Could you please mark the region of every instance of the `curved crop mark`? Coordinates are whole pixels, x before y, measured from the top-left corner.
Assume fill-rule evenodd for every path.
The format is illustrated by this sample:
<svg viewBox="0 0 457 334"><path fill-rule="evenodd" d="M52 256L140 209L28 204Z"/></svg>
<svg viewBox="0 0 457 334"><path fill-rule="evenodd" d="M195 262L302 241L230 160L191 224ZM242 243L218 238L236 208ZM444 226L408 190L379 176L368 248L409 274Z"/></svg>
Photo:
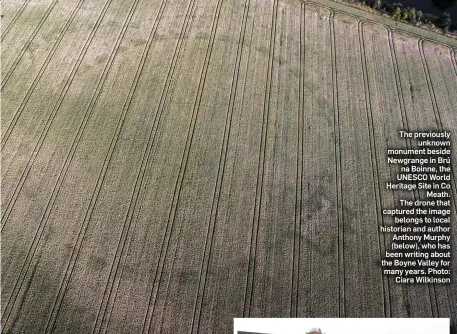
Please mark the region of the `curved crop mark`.
<svg viewBox="0 0 457 334"><path fill-rule="evenodd" d="M26 0L21 6L20 9L16 13L11 21L5 29L1 35L1 39L3 40L6 36L11 28L12 27L23 12L27 6L29 4L30 0Z"/></svg>
<svg viewBox="0 0 457 334"><path fill-rule="evenodd" d="M278 7L278 1L275 0L273 6L273 11L270 36L269 58L267 72L267 78L264 99L264 106L262 126L262 133L259 151L258 173L257 178L256 193L253 219L252 223L251 240L248 267L248 271L246 277L246 284L243 317L250 317L252 306L252 301L254 290L254 282L258 233L260 222L260 213L262 201L263 183L266 155L267 133L269 116L272 85L272 79L274 67L274 53L276 38L277 15Z"/></svg>
<svg viewBox="0 0 457 334"><path fill-rule="evenodd" d="M3 88L7 82L22 58L26 51L29 47L31 43L36 36L43 25L49 16L51 12L55 6L57 4L58 0L54 0L48 8L36 27L32 33L29 37L27 41L23 46L21 50L17 56L16 57L13 63L6 73L3 79L2 80L1 87L3 90Z"/></svg>
<svg viewBox="0 0 457 334"><path fill-rule="evenodd" d="M12 294L8 300L6 308L2 318L2 322L7 323L22 286L26 278L38 247L44 230L62 184L78 143L91 112L93 108L89 108L84 116L84 118L79 128L78 133L67 156L63 167L59 174L57 181L54 187L50 198L46 206L33 240L21 269L19 277L14 286ZM23 179L26 178L35 159L41 147L45 137L57 112L61 105L64 98L83 59L104 16L112 0L107 0L82 50L79 55L78 59L73 68L71 74L67 80L66 84L57 101L43 131L31 157L28 164L29 168ZM2 217L3 228L5 225L11 210L10 210L7 217ZM93 96L91 101L95 101Z"/></svg>
<svg viewBox="0 0 457 334"><path fill-rule="evenodd" d="M368 24L379 27L381 29L385 30L385 33L388 34L389 32L389 27L386 25L376 22L368 20L362 19L358 23L363 22L363 25Z"/></svg>
<svg viewBox="0 0 457 334"><path fill-rule="evenodd" d="M82 4L86 0L79 0L79 1L73 10L69 18L54 44L51 49L47 57L41 67L38 73L34 79L18 109L15 113L11 122L10 123L1 140L1 149L3 149L10 136L12 131L25 108L31 96L42 76L49 64L56 51L67 31L69 27L73 21Z"/></svg>

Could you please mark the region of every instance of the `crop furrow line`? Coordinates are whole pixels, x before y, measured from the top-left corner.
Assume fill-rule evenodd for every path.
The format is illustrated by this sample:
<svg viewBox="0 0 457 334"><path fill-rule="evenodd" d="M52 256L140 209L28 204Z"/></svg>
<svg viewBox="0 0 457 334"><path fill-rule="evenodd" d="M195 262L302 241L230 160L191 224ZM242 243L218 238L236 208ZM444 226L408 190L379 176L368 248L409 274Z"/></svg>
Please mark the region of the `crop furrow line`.
<svg viewBox="0 0 457 334"><path fill-rule="evenodd" d="M11 213L13 207L25 181L28 176L31 169L40 150L55 117L70 87L82 61L103 18L112 0L107 0L104 7L93 28L89 37L86 41L84 46L80 53L76 62L59 96L59 97L50 114L41 133L38 141L34 148L30 157L13 194L12 199L8 201L7 207L1 219L1 224L0 231L2 231ZM61 178L62 169L59 175L58 180Z"/></svg>
<svg viewBox="0 0 457 334"><path fill-rule="evenodd" d="M304 70L306 62L305 61L305 45L306 41L305 36L305 13L306 9L305 4L302 0L300 7L300 37L299 73L299 101L297 117L298 124L297 139L297 165L296 188L295 210L294 223L294 237L293 254L292 277L292 282L290 308L290 317L298 317L299 288L300 258L300 240L302 221L302 196L303 174L304 130Z"/></svg>
<svg viewBox="0 0 457 334"><path fill-rule="evenodd" d="M155 154L155 148L153 151L153 146L156 142L156 136L162 115L165 108L166 101L170 93L174 76L183 45L185 45L185 37L193 19L195 1L189 3L184 21L172 59L172 61L165 82L157 110L158 116L156 115L154 119L154 123L148 139L148 144L143 155L142 163L139 174L136 181L134 191L126 220L118 246L115 257L112 264L110 275L105 291L102 303L99 313L102 312L99 329L94 328L94 332L96 331L101 332L106 329L110 320L116 297L123 271L123 265L130 249L131 241L133 236L129 234L132 222L135 223L141 210L143 201L148 187L149 176L144 177L144 175L150 175L145 172L151 168L152 158ZM100 313L97 317L99 319Z"/></svg>
<svg viewBox="0 0 457 334"><path fill-rule="evenodd" d="M451 63L453 66L456 76L457 76L457 49L454 49L450 48L450 59ZM457 187L455 183L454 186L454 193L455 197L453 198L457 198ZM455 172L455 170L451 165L451 169L454 174L454 180L456 179ZM457 212L457 200L454 200L454 205ZM456 182L455 180L454 182Z"/></svg>
<svg viewBox="0 0 457 334"><path fill-rule="evenodd" d="M263 188L263 181L265 172L266 150L271 95L272 85L272 79L274 67L274 56L276 36L278 1L274 0L273 5L273 10L271 24L270 39L269 54L266 85L265 88L261 140L260 141L258 167L253 222L252 220L251 239L249 256L248 269L246 279L245 297L244 304L243 317L249 317L252 309L252 301L254 289L255 261L258 239L258 234L260 223L261 204Z"/></svg>
<svg viewBox="0 0 457 334"><path fill-rule="evenodd" d="M335 158L336 198L337 205L338 249L338 265L339 301L338 317L345 317L345 276L344 253L344 231L343 202L342 192L341 151L341 139L339 113L338 79L337 62L336 45L334 21L335 21L335 11L330 9L331 13L329 23L330 31L332 67L333 100L334 116L335 151Z"/></svg>
<svg viewBox="0 0 457 334"><path fill-rule="evenodd" d="M431 100L435 117L435 119L439 129L442 131L443 128L436 98L433 86L432 86L430 74L428 65L425 59L425 56L423 46L423 39L419 39L418 42L418 46L419 52L421 57L422 65L426 79L427 85Z"/></svg>
<svg viewBox="0 0 457 334"><path fill-rule="evenodd" d="M421 57L423 68L426 78L428 89L431 99L434 111L436 123L439 131L444 131L444 128L442 124L441 117L439 111L438 104L430 72L429 66L427 62L427 57L425 56L424 45L423 47L424 40L419 40L418 45ZM457 188L455 172L451 164L451 175L453 188L453 192L457 191ZM457 202L454 203L457 210Z"/></svg>
<svg viewBox="0 0 457 334"><path fill-rule="evenodd" d="M388 39L393 68L394 70L395 81L398 100L402 117L403 128L410 132L409 123L406 110L406 103L405 103L403 90L400 75L400 71L394 42L393 37L393 32L391 28L387 26L388 32ZM405 138L405 142L408 149L412 148L411 142L409 138ZM412 195L416 198L416 193Z"/></svg>
<svg viewBox="0 0 457 334"><path fill-rule="evenodd" d="M11 28L15 23L19 17L23 12L27 6L29 4L30 0L26 0L15 14L11 21L2 33L1 36L1 40L5 39L4 38Z"/></svg>
<svg viewBox="0 0 457 334"><path fill-rule="evenodd" d="M93 328L92 333L99 333L107 329L103 327L108 326L109 321L116 296L112 294L113 290L117 291L117 287L119 283L118 274L119 267L124 261L129 248L131 236L129 236L131 225L138 215L136 208L138 202L142 203L142 199L138 201L139 197L143 198L144 194L139 193L144 188L143 179L148 168L152 145L153 145L162 114L164 102L168 93L171 79L174 69L173 62L178 55L174 54L171 66L167 75L159 104L158 111L155 115L145 151L143 154L142 163L136 180L134 189L118 244L116 250L115 256L111 265L110 271L102 299ZM145 47L125 104L123 110L122 115L118 123L116 131L111 143L109 151L105 159L106 163L99 177L99 182L94 203L90 213L92 215L103 182L107 172L108 166L113 154L127 114L137 89L140 77L143 72L146 61L149 56L153 40L155 36L165 8L168 2L167 0L163 0L156 17ZM124 251L127 244L127 252Z"/></svg>
<svg viewBox="0 0 457 334"><path fill-rule="evenodd" d="M9 333L13 331L15 327L20 315L18 311L14 316L11 322L10 331L5 330L6 333ZM31 280L29 280L26 284L25 288L24 289L24 295L27 295L29 292L31 284ZM34 277L39 263L35 263L31 270L31 277ZM25 298L22 298L19 303L18 307L16 309L21 310L24 305L25 301L26 301ZM4 328L6 327L6 323L1 323ZM38 260L42 259L41 258L41 254L38 255Z"/></svg>
<svg viewBox="0 0 457 334"><path fill-rule="evenodd" d="M435 91L430 73L430 70L424 50L424 41L420 40L418 44L419 49L421 57L423 67L427 82L429 92L432 102L436 120L439 131L444 131L443 125L441 119L437 100ZM451 171L454 189L457 189L454 171L452 169Z"/></svg>
<svg viewBox="0 0 457 334"><path fill-rule="evenodd" d="M191 121L186 139L185 147L177 180L175 184L175 188L167 225L167 230L163 240L158 264L156 266L156 274L154 278L153 287L150 296L146 315L143 326L143 333L147 328L147 332L149 332L154 314L157 294L161 284L161 279L171 241L171 236L175 221L179 199L181 192L183 179L187 169L187 164L195 130L201 99L204 87L210 59L214 42L214 39L220 12L221 0L217 5L215 17L213 19L209 43L206 51L204 64L201 72L196 99L194 103ZM175 259L177 255L177 251L175 249L171 266L173 268ZM180 224L177 231L178 239L182 229L182 224ZM168 296L169 288L169 282L167 282L166 296ZM157 269L159 266L160 270Z"/></svg>
<svg viewBox="0 0 457 334"><path fill-rule="evenodd" d="M408 119L406 111L406 104L404 100L404 95L401 83L400 72L398 61L394 44L393 37L393 33L391 29L387 27L388 31L388 39L390 50L391 57L392 61L392 65L394 70L395 79L397 95L402 117L403 128L409 132L410 131ZM408 148L411 149L411 143L409 139L405 139Z"/></svg>
<svg viewBox="0 0 457 334"><path fill-rule="evenodd" d="M304 298L311 300L312 292L312 283L313 285L312 278L313 280L312 270L313 248L311 247L309 251L309 259L307 267L308 273L306 283L308 287L307 294ZM306 308L302 311L302 315L307 317L311 317L311 306L310 308L311 303L307 303ZM314 74L311 79L312 80L311 87L312 94L311 95L311 99L314 100ZM302 225L300 220L299 242L301 246L301 229ZM308 237L311 244L313 241L312 233L309 233ZM303 82L303 109L304 107L304 94L305 90L304 86L304 79ZM318 28L315 26L313 26L312 35L315 33ZM298 308L299 294L299 290L297 290L297 306ZM305 129L305 121L303 115L303 129ZM300 256L301 247L299 249L298 256ZM308 184L308 194L309 192L309 182ZM306 51L304 47L304 55ZM317 60L317 64L319 64L319 60ZM298 286L298 281L297 284L297 289L299 289ZM304 158L304 153L303 154L303 160ZM304 147L302 151L304 152Z"/></svg>
<svg viewBox="0 0 457 334"><path fill-rule="evenodd" d="M92 195L88 210L86 211L85 218L81 227L74 247L61 284L52 308L50 317L49 317L45 332L52 332L54 329L56 320L64 297L77 260L88 225L95 205L96 199L94 199L95 192L98 186L97 198L103 181L99 179ZM99 98L120 46L138 4L139 0L135 0L132 5L129 12L117 37L112 51L95 90L95 91L85 115L76 138L72 146L71 157L67 165L66 164L64 175L66 175L74 155L81 140L82 135L85 129L89 119L92 115ZM102 168L110 162L105 160Z"/></svg>
<svg viewBox="0 0 457 334"><path fill-rule="evenodd" d="M31 86L28 90L19 108L14 115L13 119L9 125L3 138L2 139L2 150L6 143L18 119L22 113L32 94L43 74L67 30L80 8L84 0L80 0L76 6L73 10L70 17L53 46L45 61L41 67L39 72L35 78ZM5 214L3 217L3 222L7 219L14 204L17 198L30 169L31 165L34 160L33 153L21 175L19 182L16 186L13 192L13 195L8 202L5 210ZM3 223L2 228L3 230Z"/></svg>
<svg viewBox="0 0 457 334"><path fill-rule="evenodd" d="M41 67L32 84L29 88L17 111L15 113L1 141L1 149L3 149L10 136L12 131L25 108L29 100L37 85L48 66L50 62L68 29L82 5L85 0L80 0L75 7L72 12L69 19L60 33L51 50Z"/></svg>
<svg viewBox="0 0 457 334"><path fill-rule="evenodd" d="M457 77L457 58L455 58L456 56L457 49L455 49L449 48L450 52L450 60L453 66L456 75ZM454 198L457 198L457 184L456 178L457 178L455 174L456 172L452 165L451 166L451 173L453 174L454 182L453 193L454 191ZM454 200L454 206L457 212L457 200ZM452 94L449 92L449 88L446 86L447 91L448 89L449 94Z"/></svg>
<svg viewBox="0 0 457 334"><path fill-rule="evenodd" d="M111 267L110 272L94 326L92 332L101 332L108 323L105 319L109 320L111 313L106 315L108 309L111 303L110 313L114 303L115 295L112 297L113 286L119 283L117 275L120 262L122 262L126 255L124 251L125 246L129 241L128 237L131 224L138 200L139 193L143 186L142 182L148 165L152 144L155 140L156 130L160 121L160 115L154 117L153 125L148 139L148 143L144 154L143 155L142 162L139 173L136 180L134 189L127 214ZM167 1L163 1L156 17L155 21L144 50L133 82L123 109L123 113L117 127L115 136L113 137L107 157L105 158L107 162L101 174L99 188L97 191L97 198L111 159L127 113L129 109L137 88L140 77L142 73L151 48L152 42L154 38L163 13L166 6ZM161 99L158 109L161 115L165 98L168 93L172 73L176 65L172 65L167 75L166 82L162 92ZM178 55L174 54L172 64ZM150 153L145 160L146 152ZM96 203L93 203L92 212Z"/></svg>
<svg viewBox="0 0 457 334"><path fill-rule="evenodd" d="M383 225L383 218L381 210L382 206L382 196L380 188L381 181L380 178L379 165L377 160L378 158L376 147L376 139L374 127L373 113L373 109L370 84L368 76L368 67L367 63L365 39L363 29L364 21L360 20L358 24L359 41L360 45L362 68L364 83L365 100L367 115L370 143L371 160L372 166L373 188L375 195L375 201L377 217L377 226ZM390 297L389 288L386 277L382 273L382 268L380 268L381 272L380 271L381 276L383 293L383 299L384 317L390 317L391 314L390 309ZM379 232L379 228L377 228L379 255L382 259L382 245L385 245L385 239Z"/></svg>
<svg viewBox="0 0 457 334"><path fill-rule="evenodd" d="M423 45L425 39L418 39L418 47L421 58L422 66L424 73L426 78L427 86L429 92L436 123L437 123L437 127L439 131L443 131L443 127L436 97L434 88L432 82L430 71L426 58ZM435 302L434 304L436 309L437 315L439 311L436 297L436 292L435 285L431 285L434 292ZM453 170L451 168L451 175L452 179L453 189L456 189L455 179L455 175ZM433 299L433 296L430 297Z"/></svg>
<svg viewBox="0 0 457 334"><path fill-rule="evenodd" d="M390 290L390 282L388 278L383 278L384 282L386 286L385 291L387 291L386 300L387 300L387 304L385 308L385 317L392 317L392 306ZM385 235L382 235L382 242L381 246L383 246L384 252L387 248L387 241ZM400 105L398 87L396 82L395 89L395 94L398 100L398 105ZM372 35L372 46L376 45L375 35ZM380 191L380 205L382 210L383 197ZM390 70L393 70L394 68L393 60L391 55L391 66ZM389 30L385 26L381 25L384 29L385 27L389 40ZM400 106L400 114L402 118L403 123L403 114ZM378 175L379 181L379 185L382 184L381 178ZM383 217L381 213L381 222L384 223ZM388 40L389 48L389 53L391 54L390 45ZM382 258L382 249L380 255Z"/></svg>
<svg viewBox="0 0 457 334"><path fill-rule="evenodd" d="M72 157L71 152L75 145L74 144L66 158L63 168L59 174L57 181L52 192L51 197L46 206L33 240L32 244L28 251L25 262L23 264L19 277L14 286L12 294L8 300L6 308L2 318L2 319L6 316L5 324L6 323L10 315L13 306L16 300L21 287L24 281L41 239L43 231L47 223L51 211L53 207L61 186ZM107 0L102 11L99 16L96 23L79 56L66 83L64 88L59 97L48 120L44 130L29 161L30 166L25 177L26 178L35 159L54 118L66 95L77 71L98 28L112 0ZM3 228L5 225L11 210L10 210L7 217L2 217ZM84 119L79 128L81 131L81 126L85 126Z"/></svg>
<svg viewBox="0 0 457 334"><path fill-rule="evenodd" d="M365 22L384 26L386 29L394 31L400 31L406 35L413 36L411 37L421 38L427 41L442 45L447 47L451 46L450 45L440 41L429 39L431 38L424 37L419 34L414 33L409 31L404 31L400 29L393 28L387 24L381 23L348 12L344 10L338 9L334 9L313 1L311 0L303 0L306 2L304 3L309 3L319 7L322 8L330 10L328 11L333 11L336 13L344 13L344 14L353 18L357 20L363 19Z"/></svg>
<svg viewBox="0 0 457 334"><path fill-rule="evenodd" d="M400 32L411 37L416 37L414 38L422 39L426 41L431 42L444 46L448 47L451 45L442 42L425 37L419 34L414 33L407 31L402 30L400 29L392 28L384 24L381 25L384 25L386 28L391 29L394 31L402 31ZM371 21L369 22L375 23L375 21ZM439 35L438 32L437 34Z"/></svg>
<svg viewBox="0 0 457 334"><path fill-rule="evenodd" d="M162 246L151 293L142 332L145 333L150 331L155 310L155 306L157 301L157 295L160 288L163 270L165 266L170 245L172 232L174 225L184 177L186 173L189 156L195 130L202 97L206 81L206 78L212 53L220 16L221 9L223 1L219 0L217 4L214 16L212 22L211 31L205 55L204 63L200 75L199 83L196 96L193 107L191 121L186 140L185 149L181 160L181 164L175 188L167 226L167 232L162 242ZM174 260L177 254L177 245L176 247L171 265L172 269L174 265ZM182 223L178 226L178 240L181 233ZM167 281L166 296L168 296L170 279Z"/></svg>
<svg viewBox="0 0 457 334"><path fill-rule="evenodd" d="M15 59L13 63L6 73L2 80L1 86L2 90L3 88L14 71L20 61L33 40L36 36L41 28L44 24L50 14L55 6L57 4L58 0L54 0L48 8L44 15L41 19L28 39Z"/></svg>
<svg viewBox="0 0 457 334"><path fill-rule="evenodd" d="M404 100L404 95L401 82L400 71L398 63L398 59L396 53L395 42L394 44L393 38L392 29L388 28L389 32L388 38L390 46L392 58L394 63L394 71L396 78L397 88L397 92L400 91L399 97L400 107L404 113L403 124L405 129L409 132L410 130L407 116L406 107ZM429 284L427 288L428 289L432 314L434 316L436 316L436 308L433 307L433 301L432 292ZM419 192L416 189L413 193L414 200L420 198ZM408 148L410 149L412 148L411 139L406 138L406 143Z"/></svg>
<svg viewBox="0 0 457 334"><path fill-rule="evenodd" d="M457 59L456 54L457 50L450 49L450 59L453 66L454 70L457 76Z"/></svg>
<svg viewBox="0 0 457 334"><path fill-rule="evenodd" d="M240 33L237 50L237 54L232 78L229 102L225 123L223 139L216 183L212 203L208 228L205 243L204 254L200 270L199 282L192 321L191 333L199 333L199 329L205 291L209 264L211 257L213 241L218 210L224 176L228 145L230 137L233 113L238 86L239 76L243 51L243 46L245 38L248 14L249 12L250 0L245 2Z"/></svg>
<svg viewBox="0 0 457 334"><path fill-rule="evenodd" d="M112 268L110 268L110 275L108 279L102 299L102 303L97 314L96 321L93 328L92 333L107 333L112 314L114 308L120 282L121 281L125 262L131 248L131 244L134 237L129 231L135 228L129 227L125 233L125 240L118 243L118 247L122 243L120 254L119 255L115 254L118 260ZM139 215L143 207L144 198L146 197L146 191L149 186L149 177L147 176L143 186L142 186L135 202L135 207L132 212L130 220L136 222ZM146 165L144 174L150 169L149 160ZM155 156L156 148L152 149L151 157ZM140 204L136 208L136 203ZM116 258L112 261L115 262ZM160 118L158 122L160 123ZM156 141L154 136L154 141Z"/></svg>
<svg viewBox="0 0 457 334"><path fill-rule="evenodd" d="M439 316L438 304L437 303L435 285L433 284L429 284L427 285L429 296L428 294L431 310L432 316L436 317ZM440 127L440 123L438 119L437 110L431 95L430 94L430 99L432 104L432 107L435 118L438 128ZM424 62L423 61L422 55L421 44L422 38L418 38L418 50L421 57L421 62ZM427 76L425 72L424 64L422 63L423 71L424 69L424 74L426 79L427 87L430 93L430 88ZM414 197L417 198L421 198L420 194L418 190L414 190Z"/></svg>

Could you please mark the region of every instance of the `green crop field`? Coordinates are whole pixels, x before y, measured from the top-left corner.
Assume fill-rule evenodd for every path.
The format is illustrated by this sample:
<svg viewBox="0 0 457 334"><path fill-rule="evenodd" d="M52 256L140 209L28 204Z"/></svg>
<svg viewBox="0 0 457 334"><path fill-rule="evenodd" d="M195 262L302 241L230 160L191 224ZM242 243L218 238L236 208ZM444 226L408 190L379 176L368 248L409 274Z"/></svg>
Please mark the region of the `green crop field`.
<svg viewBox="0 0 457 334"><path fill-rule="evenodd" d="M384 186L395 174L386 157L387 148L407 147L397 131L448 130L457 141L457 40L328 0L91 0L3 0L1 25L1 324L3 333L230 333L234 317L448 317L457 327L457 260L454 255L451 284L399 284L381 272L380 261L390 243L389 235L380 233L378 227L386 222L380 208L395 206L400 195ZM453 236L456 232L456 201L451 202ZM452 169L456 172L457 150L452 149ZM453 198L457 198L456 175L452 174ZM455 239L451 253L457 254Z"/></svg>

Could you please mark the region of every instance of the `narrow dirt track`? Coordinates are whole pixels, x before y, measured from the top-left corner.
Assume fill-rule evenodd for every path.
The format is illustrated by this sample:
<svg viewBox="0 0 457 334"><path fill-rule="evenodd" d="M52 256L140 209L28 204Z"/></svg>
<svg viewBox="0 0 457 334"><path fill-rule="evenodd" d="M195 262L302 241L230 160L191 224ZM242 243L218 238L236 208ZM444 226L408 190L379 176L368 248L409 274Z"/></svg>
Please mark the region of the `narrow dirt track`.
<svg viewBox="0 0 457 334"><path fill-rule="evenodd" d="M3 333L229 333L234 317L450 317L452 325L457 327L457 262L454 258L451 285L400 285L381 273L380 260L390 243L389 235L379 233L379 225L386 224L380 208L394 206L400 195L384 188L395 172L386 160L386 149L411 145L398 137L398 130L448 130L457 141L457 84L456 41L418 28L410 27L327 0L174 0L18 1L2 1L1 235L2 239L1 321ZM452 150L453 194L457 199L456 149ZM454 199L452 228L456 236L456 204ZM454 240L452 252L457 255L457 244Z"/></svg>

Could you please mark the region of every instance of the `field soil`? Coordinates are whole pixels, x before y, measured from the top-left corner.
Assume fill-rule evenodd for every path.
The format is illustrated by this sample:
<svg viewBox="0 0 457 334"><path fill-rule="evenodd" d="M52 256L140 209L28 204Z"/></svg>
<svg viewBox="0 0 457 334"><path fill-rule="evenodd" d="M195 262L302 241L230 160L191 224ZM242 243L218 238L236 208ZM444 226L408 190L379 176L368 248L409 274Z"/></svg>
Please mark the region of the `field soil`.
<svg viewBox="0 0 457 334"><path fill-rule="evenodd" d="M387 164L386 149L407 147L408 143L399 137L398 131L450 131L452 140L457 141L457 40L331 1L267 0L72 0L2 0L1 129L1 328L6 333L230 333L234 317L449 317L455 330L457 323L457 259L453 259L452 284L401 285L382 273L380 261L391 240L388 234L379 233L379 225L389 224L380 209L394 207L404 195L386 189L385 184L395 176L394 168ZM452 149L452 228L456 234L457 151ZM457 255L457 243L454 239L451 252Z"/></svg>

